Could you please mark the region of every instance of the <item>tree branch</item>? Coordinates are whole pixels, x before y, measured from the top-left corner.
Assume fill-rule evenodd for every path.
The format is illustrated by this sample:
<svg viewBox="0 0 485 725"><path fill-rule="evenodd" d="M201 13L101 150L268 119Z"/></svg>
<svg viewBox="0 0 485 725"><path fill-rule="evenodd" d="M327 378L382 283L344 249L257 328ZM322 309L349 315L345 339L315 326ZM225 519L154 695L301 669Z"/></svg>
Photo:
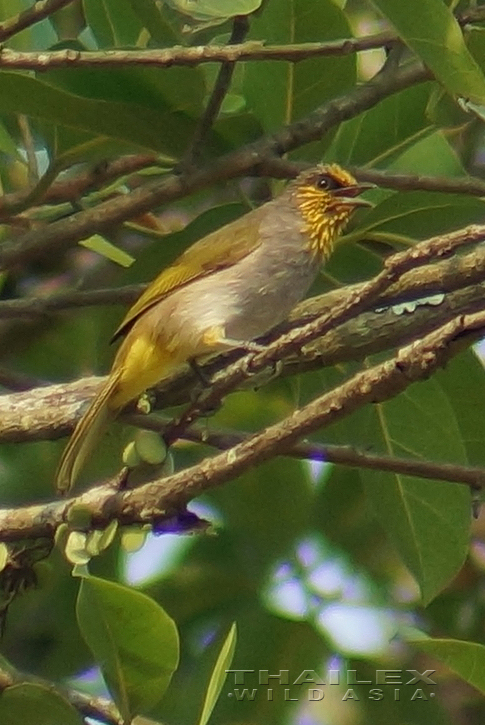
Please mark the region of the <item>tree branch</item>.
<svg viewBox="0 0 485 725"><path fill-rule="evenodd" d="M317 461L373 470L390 472L398 474L465 484L474 489L485 488L485 468L422 460L409 459L392 456L370 454L350 446L342 445L324 445L313 443L301 442L284 449L284 455L300 459ZM182 439L224 450L229 449L249 438L249 433L230 430L211 430L205 425L196 425L185 432ZM163 434L170 421L166 418L138 415L130 415L129 422L137 426Z"/></svg>
<svg viewBox="0 0 485 725"><path fill-rule="evenodd" d="M0 511L0 541L12 541L27 538L52 537L58 525L66 520L69 509L73 506L82 506L83 515L91 515L89 527L105 527L110 520L117 519L122 526L137 523L150 523L156 527L165 519L170 518L193 498L240 475L250 468L278 455L282 455L300 439L341 419L368 403L382 402L400 393L411 384L428 377L462 348L464 335L482 333L485 326L485 310L471 315L460 316L416 342L402 349L392 358L356 374L337 388L319 397L281 422L273 425L237 444L228 450L189 468L162 479L144 484L135 489L120 492L112 487L118 483L117 479L106 485L95 487L77 497L66 500Z"/></svg>
<svg viewBox="0 0 485 725"><path fill-rule="evenodd" d="M71 49L56 51L28 52L18 52L7 49L3 49L0 55L0 67L29 70L40 72L54 68L88 66L103 66L154 65L159 67L184 66L196 66L207 62L234 63L238 61L253 61L268 60L298 62L311 57L344 55L377 48L389 46L400 39L393 31L385 31L380 33L359 38L349 38L319 43L305 43L299 44L266 46L263 42L257 41L220 46L216 45L187 47L177 46L165 49L134 51L121 50L93 51L79 51ZM481 5L458 14L456 18L462 27L470 23L483 21L485 17L485 6ZM72 0L51 0L52 6L57 2L61 6ZM0 34L0 40L5 40Z"/></svg>
<svg viewBox="0 0 485 725"><path fill-rule="evenodd" d="M106 725L123 725L123 720L116 710L112 702L103 698L90 696L70 688L57 687L53 683L34 676L24 674L13 670L13 667L11 672L4 669L0 669L0 693L12 686L26 683L39 685L51 691L55 692L62 697L68 700L75 709L79 711L82 716L92 718Z"/></svg>
<svg viewBox="0 0 485 725"><path fill-rule="evenodd" d="M136 284L118 288L83 291L75 291L60 293L46 297L23 298L7 300L0 300L0 319L34 319L64 310L90 306L120 304L125 305L134 301L146 288L147 284Z"/></svg>
<svg viewBox="0 0 485 725"><path fill-rule="evenodd" d="M459 315L479 310L485 297L485 246L479 245L469 253L409 270L375 300L368 303L360 315L353 316L344 324L334 326L323 336L306 345L304 352L283 361L282 375L291 375L351 360L360 360L371 354L384 351L428 333ZM16 442L57 438L70 432L82 406L98 389L102 378L89 378L66 384L42 387L19 394L0 396L0 440ZM305 300L293 312L288 321L261 340L267 344L279 335L301 329L305 323L319 319L333 310L346 308L350 301L363 293L369 283L361 283ZM58 295L51 300L34 300L6 301L0 304L0 317L13 315L22 314L32 315L36 306L43 314L47 310L88 302L119 302L121 292L129 298L138 294L140 288L135 286L116 290L105 290ZM157 386L154 408L162 408L184 403L193 398L198 382L191 373L183 371ZM203 368L205 376L222 381L233 374L235 366L227 367L242 354L240 350L207 361ZM417 300L409 308L412 312L397 314L392 306L404 300ZM244 374L242 385L257 384L257 378L248 378L243 365ZM429 261L440 255L431 244ZM449 236L444 235L444 246L449 248ZM438 294L442 296L428 300L426 296ZM462 231L454 233L463 242ZM429 242L422 242L416 249L426 246ZM376 314L373 308L386 309Z"/></svg>
<svg viewBox="0 0 485 725"><path fill-rule="evenodd" d="M157 156L148 154L141 154L122 157L104 165L97 165L69 178L58 180L51 184L41 197L36 200L36 204L55 204L78 201L83 195L100 189L104 184L158 163ZM359 167L348 167L359 181L369 181L381 187L398 190L423 190L457 194L466 194L476 196L485 196L485 181L475 177L453 178L437 176L402 174L395 174L377 169L370 169ZM275 158L271 161L267 160L261 169L265 175L287 179L293 177L309 165ZM0 219L7 219L25 209L30 190L0 196Z"/></svg>
<svg viewBox="0 0 485 725"><path fill-rule="evenodd" d="M178 46L164 49L134 50L79 51L71 49L36 52L21 52L5 49L0 53L0 67L15 69L32 70L39 72L66 67L111 67L115 66L144 65L162 67L183 66L194 67L206 62L235 63L239 61L254 61L267 60L296 62L316 56L343 55L388 45L397 39L394 33L388 31L362 38L350 38L329 42L266 46L260 40L221 46L215 45L186 47Z"/></svg>
<svg viewBox="0 0 485 725"><path fill-rule="evenodd" d="M213 124L218 116L224 99L230 87L232 78L236 65L234 61L225 61L221 63L215 83L203 114L197 124L191 144L181 164L181 168L185 168L189 169L199 158L202 147ZM232 46L241 42L247 34L249 27L249 20L247 16L236 16L233 21L232 33L228 42L228 46Z"/></svg>
<svg viewBox="0 0 485 725"><path fill-rule="evenodd" d="M0 43L3 43L11 37L28 27L44 19L58 10L72 2L74 0L39 0L33 6L0 23ZM10 53L2 48L0 56L5 52Z"/></svg>
<svg viewBox="0 0 485 725"><path fill-rule="evenodd" d="M7 269L14 265L26 263L44 254L64 250L95 231L102 233L113 225L134 217L168 201L180 198L205 186L256 171L260 171L266 160L275 154L280 155L319 138L331 128L371 107L384 98L408 87L424 81L431 77L429 71L419 64L411 64L390 73L378 73L372 80L355 88L347 94L327 102L306 117L285 127L273 135L263 137L259 140L230 153L204 167L180 176L172 175L140 187L125 195L101 203L97 206L52 223L46 227L28 232L9 242L4 242L0 251L0 268Z"/></svg>
<svg viewBox="0 0 485 725"><path fill-rule="evenodd" d="M53 204L71 201L78 201L84 194L93 192L106 183L128 174L134 173L148 166L156 165L159 161L155 154L140 154L123 156L103 164L97 164L71 177L55 181L44 192L40 198L36 199L36 204ZM31 192L30 190L11 193L0 197L0 218L7 218L23 210Z"/></svg>
<svg viewBox="0 0 485 725"><path fill-rule="evenodd" d="M349 170L361 181L368 181L385 188L389 188L401 191L420 190L459 194L466 194L480 196L485 196L485 181L473 177L455 178L434 176L403 174L395 174L375 169L366 169L359 167L350 167Z"/></svg>

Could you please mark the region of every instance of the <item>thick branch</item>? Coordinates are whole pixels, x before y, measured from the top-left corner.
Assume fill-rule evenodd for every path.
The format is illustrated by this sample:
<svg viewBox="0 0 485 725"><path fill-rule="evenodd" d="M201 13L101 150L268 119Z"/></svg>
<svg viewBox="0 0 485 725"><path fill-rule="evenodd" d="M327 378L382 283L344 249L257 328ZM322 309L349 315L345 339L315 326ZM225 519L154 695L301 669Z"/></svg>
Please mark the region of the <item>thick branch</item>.
<svg viewBox="0 0 485 725"><path fill-rule="evenodd" d="M182 176L171 175L160 181L151 182L123 196L103 202L96 207L75 214L68 218L54 222L44 228L27 232L14 241L3 243L0 252L0 267L4 269L27 262L47 252L57 252L67 248L96 231L101 233L116 224L150 210L164 202L182 197L209 184L250 173L264 165L265 159L275 154L282 154L319 138L331 128L373 106L384 98L412 85L422 82L430 77L429 71L417 64L401 68L392 73L380 73L368 83L356 87L346 95L333 99L304 118L267 137L234 151L205 167Z"/></svg>
<svg viewBox="0 0 485 725"><path fill-rule="evenodd" d="M464 229L445 235L440 235L415 245L407 250L393 255L384 261L384 269L374 278L360 287L352 289L347 300L334 306L332 310L318 318L284 335L268 345L263 351L246 357L233 366L231 372L226 371L220 378L214 379L211 389L204 399L203 406L197 401L189 408L182 415L165 434L165 440L169 444L181 436L190 424L207 410L217 409L223 397L230 392L246 378L248 367L251 373L256 374L261 372L276 361L300 351L302 347L363 311L394 283L401 275L410 270L425 265L430 259L448 256L461 246L485 239L485 225L473 225Z"/></svg>
<svg viewBox="0 0 485 725"><path fill-rule="evenodd" d="M297 411L280 423L273 425L241 442L226 451L171 476L145 484L133 490L118 492L110 485L98 486L73 499L14 509L0 511L0 540L6 541L39 536L51 537L60 523L64 521L70 506L78 505L91 514L91 526L104 527L110 520L117 519L121 524L148 523L156 525L165 518L171 516L193 498L240 475L250 468L278 455L282 455L301 438L319 429L324 428L369 403L381 402L395 396L413 383L428 377L463 347L463 335L481 333L485 326L485 311L471 315L461 316L398 352L393 358L358 373L335 390L328 392Z"/></svg>
<svg viewBox="0 0 485 725"><path fill-rule="evenodd" d="M74 0L40 0L31 7L0 23L0 43L3 43L11 37L28 27L37 23L73 1ZM1 52L11 52L2 50Z"/></svg>
<svg viewBox="0 0 485 725"><path fill-rule="evenodd" d="M347 323L334 327L305 348L304 353L284 360L282 374L289 375L319 368L326 365L361 359L371 354L386 350L428 333L459 315L480 309L485 295L485 245L480 245L470 253L456 256L451 259L410 270L373 302L367 305L364 312L351 318ZM93 395L99 386L101 378L89 378L66 384L39 388L26 393L0 396L0 440L16 442L56 438L69 432L78 416L83 403ZM345 307L354 296L363 292L368 283L361 283L306 300L297 307L290 317L279 329L283 333L296 328L335 309ZM193 395L197 381L191 372L183 372L159 385L154 406L160 408L187 402ZM119 292L123 292L129 298L140 290L137 286L120 290L110 290L78 293L52 298L53 306L44 308L41 301L34 300L41 313L64 305L88 302L119 301ZM233 369L226 367L242 353L234 352L214 359L204 365L204 373L210 378L232 375ZM391 305L399 301L414 299L437 293L442 296L409 308L412 312L396 313ZM19 313L15 301L0 303L0 316ZM382 308L386 306L387 310L377 314L372 307ZM34 310L30 307L22 311L31 316ZM273 333L265 338L266 343L275 337ZM21 300L22 307L31 301ZM249 383L245 376L243 384Z"/></svg>

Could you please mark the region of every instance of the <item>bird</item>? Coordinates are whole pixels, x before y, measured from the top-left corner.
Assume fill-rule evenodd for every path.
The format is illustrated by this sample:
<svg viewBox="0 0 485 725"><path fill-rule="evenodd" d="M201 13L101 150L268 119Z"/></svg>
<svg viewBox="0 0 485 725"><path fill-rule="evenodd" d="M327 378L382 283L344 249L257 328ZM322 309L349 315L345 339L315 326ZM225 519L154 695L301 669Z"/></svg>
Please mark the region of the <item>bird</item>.
<svg viewBox="0 0 485 725"><path fill-rule="evenodd" d="M183 365L212 354L234 348L252 349L253 341L283 321L292 309L306 294L321 266L329 257L354 210L372 204L359 196L373 184L360 183L345 169L334 163L317 165L299 174L278 196L194 243L156 277L130 309L114 334L113 341L123 338L107 378L80 419L61 457L56 474L56 488L63 494L70 489L106 426L125 406Z"/></svg>

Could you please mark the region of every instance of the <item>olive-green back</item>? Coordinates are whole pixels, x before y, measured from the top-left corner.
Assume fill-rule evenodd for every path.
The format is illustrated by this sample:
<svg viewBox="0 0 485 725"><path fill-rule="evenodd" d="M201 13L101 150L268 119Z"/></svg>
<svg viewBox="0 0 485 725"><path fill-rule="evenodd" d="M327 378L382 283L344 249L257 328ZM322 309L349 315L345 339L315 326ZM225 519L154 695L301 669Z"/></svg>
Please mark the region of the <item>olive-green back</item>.
<svg viewBox="0 0 485 725"><path fill-rule="evenodd" d="M126 334L141 315L171 292L202 276L206 276L235 264L246 256L258 246L260 240L259 229L261 220L266 210L263 205L204 237L186 250L168 267L159 274L130 309L113 336L112 341Z"/></svg>

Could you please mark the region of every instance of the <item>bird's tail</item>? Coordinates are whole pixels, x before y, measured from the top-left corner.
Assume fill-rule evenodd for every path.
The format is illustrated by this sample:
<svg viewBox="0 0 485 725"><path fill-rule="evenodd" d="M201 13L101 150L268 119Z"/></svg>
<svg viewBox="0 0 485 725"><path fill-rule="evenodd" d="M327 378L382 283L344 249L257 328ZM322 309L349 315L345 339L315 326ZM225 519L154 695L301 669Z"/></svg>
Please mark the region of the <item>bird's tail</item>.
<svg viewBox="0 0 485 725"><path fill-rule="evenodd" d="M99 392L95 396L88 408L77 424L73 433L64 450L56 472L56 486L58 491L62 493L69 491L77 478L84 463L96 444L101 434L116 411L110 404L113 395L119 381L120 371L114 371L110 376Z"/></svg>

